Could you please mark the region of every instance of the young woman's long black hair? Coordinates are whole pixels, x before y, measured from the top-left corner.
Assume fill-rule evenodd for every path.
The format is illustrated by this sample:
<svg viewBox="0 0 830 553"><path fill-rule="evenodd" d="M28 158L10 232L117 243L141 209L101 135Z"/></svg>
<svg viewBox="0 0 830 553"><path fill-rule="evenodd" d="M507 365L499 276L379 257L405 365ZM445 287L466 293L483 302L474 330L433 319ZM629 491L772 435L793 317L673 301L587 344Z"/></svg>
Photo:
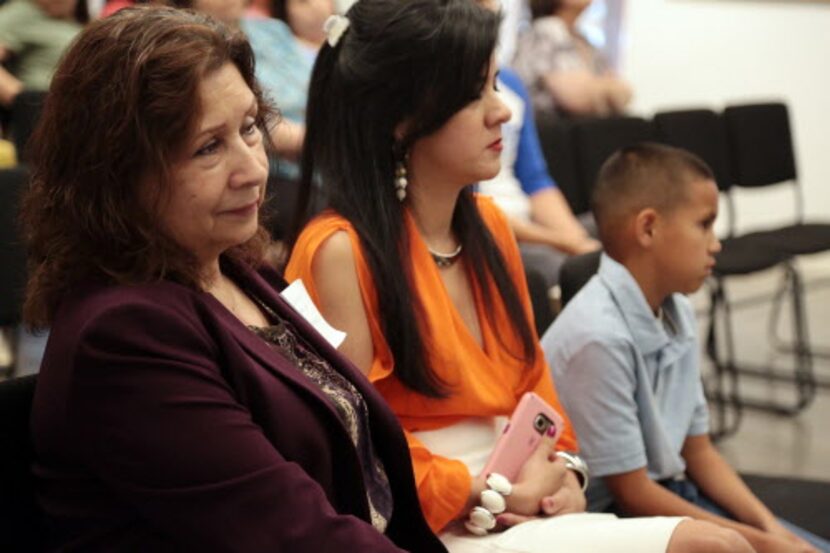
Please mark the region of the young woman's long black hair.
<svg viewBox="0 0 830 553"><path fill-rule="evenodd" d="M397 200L393 183L396 158L417 140L440 129L453 115L481 94L497 39L499 17L470 0L358 0L347 14L350 26L335 47L322 46L311 77L302 168L303 172L295 236L312 214L311 206L319 205L317 195L323 193L327 205L349 221L359 235L377 290L383 332L394 358L396 375L407 388L432 397L444 397L451 391L429 364L418 323L420 304L412 289L412 268L404 222L404 205ZM521 339L524 351L512 353L531 365L535 357L535 334L528 321L517 290L508 274L503 258L477 209L470 189L461 191L451 225L463 247L468 265L479 284L488 316L494 316L486 275L491 275L502 297L516 333ZM396 141L395 128L406 128L406 135ZM318 178L322 189L313 186Z"/></svg>

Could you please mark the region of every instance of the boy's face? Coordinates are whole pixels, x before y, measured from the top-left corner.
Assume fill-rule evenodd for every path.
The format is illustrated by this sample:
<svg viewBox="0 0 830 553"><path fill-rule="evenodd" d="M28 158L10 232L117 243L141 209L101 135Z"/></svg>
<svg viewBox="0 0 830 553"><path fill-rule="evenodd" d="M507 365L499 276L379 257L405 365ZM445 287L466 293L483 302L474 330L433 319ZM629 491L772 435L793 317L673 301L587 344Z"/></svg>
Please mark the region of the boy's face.
<svg viewBox="0 0 830 553"><path fill-rule="evenodd" d="M721 249L720 243L714 233L714 224L718 209L718 189L712 180L694 180L686 184L686 199L677 207L660 215L654 238L653 251L666 293L691 293L699 289L706 277L710 275L715 264L715 256Z"/></svg>

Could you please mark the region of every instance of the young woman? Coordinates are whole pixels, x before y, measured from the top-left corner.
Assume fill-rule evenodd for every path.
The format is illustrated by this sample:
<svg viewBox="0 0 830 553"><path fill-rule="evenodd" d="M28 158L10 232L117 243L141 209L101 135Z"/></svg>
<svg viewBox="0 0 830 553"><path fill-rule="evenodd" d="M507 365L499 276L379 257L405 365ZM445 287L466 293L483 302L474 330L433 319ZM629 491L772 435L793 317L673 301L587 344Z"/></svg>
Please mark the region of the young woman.
<svg viewBox="0 0 830 553"><path fill-rule="evenodd" d="M470 0L360 0L331 28L312 75L304 163L304 186L310 191L313 175L322 180L331 208L309 222L296 241L286 274L289 279L302 278L328 321L348 334L340 350L363 370L388 401L406 429L421 503L429 523L451 550L548 552L559 551L752 551L737 534L702 523L673 518L619 520L612 516L584 514L585 500L577 477L546 441L532 454L513 483L490 481L481 472L504 418L510 415L524 391L534 391L562 411L532 325L520 257L505 217L488 201L472 194L468 185L495 176L500 168L501 126L511 115L496 93L494 51L499 17ZM556 447L575 450L577 442L569 428ZM495 519L506 532L485 535Z"/></svg>

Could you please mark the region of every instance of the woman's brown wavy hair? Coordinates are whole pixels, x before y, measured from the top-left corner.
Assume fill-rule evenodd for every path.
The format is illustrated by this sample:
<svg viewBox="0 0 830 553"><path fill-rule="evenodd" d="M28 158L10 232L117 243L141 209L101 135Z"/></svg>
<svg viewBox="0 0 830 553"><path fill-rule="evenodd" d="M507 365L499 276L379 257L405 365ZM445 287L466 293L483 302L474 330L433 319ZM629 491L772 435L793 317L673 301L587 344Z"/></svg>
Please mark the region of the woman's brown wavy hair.
<svg viewBox="0 0 830 553"><path fill-rule="evenodd" d="M109 18L90 24L73 43L56 72L39 123L31 141L32 182L23 200L21 221L28 248L29 277L24 307L24 321L36 328L50 325L61 299L82 279L95 278L125 285L169 279L197 289L201 285L199 268L192 253L183 249L163 231L158 210L169 194L171 169L201 117L198 87L206 75L229 63L235 64L259 103L258 123L270 150L267 127L275 121L276 111L267 104L254 78L254 57L244 35L197 13L161 7L141 7L122 10ZM269 238L262 226L252 239L224 253L253 265L260 263Z"/></svg>

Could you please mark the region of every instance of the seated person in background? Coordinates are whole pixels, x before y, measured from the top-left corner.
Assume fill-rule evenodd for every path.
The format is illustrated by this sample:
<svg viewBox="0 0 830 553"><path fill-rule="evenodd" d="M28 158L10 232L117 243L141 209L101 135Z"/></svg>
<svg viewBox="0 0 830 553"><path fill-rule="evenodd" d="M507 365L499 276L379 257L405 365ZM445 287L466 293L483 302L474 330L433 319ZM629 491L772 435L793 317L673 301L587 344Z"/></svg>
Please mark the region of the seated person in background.
<svg viewBox="0 0 830 553"><path fill-rule="evenodd" d="M594 193L593 207L604 249L599 271L569 303L541 341L563 401L579 435L583 451L595 477L588 491L589 508L634 516L655 515L684 515L713 522L742 533L758 551L802 552L817 551L798 536L807 534L777 518L756 498L716 450L708 437L708 414L700 377L699 346L693 309L684 294L695 292L712 270L720 244L713 231L718 205L718 192L712 173L703 161L684 150L648 143L621 149L602 167ZM811 536L807 537L827 552L827 544Z"/></svg>
<svg viewBox="0 0 830 553"><path fill-rule="evenodd" d="M204 12L227 25L240 28L245 34L253 50L256 61L257 79L268 97L280 105L281 120L271 130L271 136L277 153L281 158L290 160L298 157L301 151L304 133L304 123L309 77L321 39L320 31L315 34L312 29L317 26L321 29L325 20L333 11L330 0L311 0L307 3L296 0L275 0L276 4L272 9L279 14L285 14L286 21L296 20L296 29L282 20L262 17L245 17L246 0L173 0L176 7L193 9ZM298 178L297 166L288 162L277 164L276 170L288 178Z"/></svg>
<svg viewBox="0 0 830 553"><path fill-rule="evenodd" d="M494 54L499 16L469 0L359 0L331 31L331 44L323 45L311 80L302 185L308 191L317 174L330 198L330 208L311 220L300 233L285 272L289 279L302 279L327 320L348 334L340 350L362 370L389 402L407 431L422 507L430 524L451 551L550 553L569 551L613 552L752 551L740 535L709 524L670 517L631 519L584 513L585 501L577 474L568 469L547 439L526 462L500 512L479 506L488 486L482 470L504 424L525 392L534 391L555 407L560 405L530 318L529 299L519 253L506 218L488 198L471 193L471 184L494 177L500 169L501 126L511 116L496 89ZM578 446L570 425L555 447L564 451ZM486 526L497 524L509 531L480 536ZM488 516L483 526L467 521L474 508L476 517Z"/></svg>
<svg viewBox="0 0 830 553"><path fill-rule="evenodd" d="M590 252L599 248L599 242L590 236L596 232L591 214L575 217L565 198L549 174L541 148L527 91L518 76L508 69L501 68L498 75L499 91L503 101L511 111L511 119L502 126L501 169L495 178L479 183L479 191L492 197L497 205L508 215L526 267L537 269L545 279L549 288L557 284L561 266L567 256Z"/></svg>
<svg viewBox="0 0 830 553"><path fill-rule="evenodd" d="M0 61L5 65L0 67L0 104L9 107L15 98L23 89L44 91L48 90L53 72L68 45L89 19L85 0L13 0L0 7Z"/></svg>
<svg viewBox="0 0 830 553"><path fill-rule="evenodd" d="M172 8L128 8L88 26L58 68L33 144L33 179L23 210L31 267L25 307L27 324L52 328L35 393L32 423L39 502L57 534L55 548L74 551L345 552L445 551L421 514L404 435L388 405L352 364L334 350L279 294L284 282L260 263L268 237L257 220L267 178L267 127L274 114L255 81L253 54L243 35L201 15Z"/></svg>
<svg viewBox="0 0 830 553"><path fill-rule="evenodd" d="M296 181L299 177L299 168L294 161L299 157L305 132L305 118L310 74L319 49L325 38L323 27L327 18L334 13L333 0L273 0L271 4L273 19L261 19L247 18L242 21L242 28L251 42L257 61L257 76L266 93L270 95L279 103L282 119L276 140L286 145L281 151L283 158L276 168L277 174L282 178Z"/></svg>
<svg viewBox="0 0 830 553"><path fill-rule="evenodd" d="M590 0L529 0L533 19L531 28L520 36L513 66L530 89L536 113L555 114L566 116L607 116L622 113L631 99L631 91L628 85L613 73L599 53L576 29L576 22L579 16L590 4Z"/></svg>

